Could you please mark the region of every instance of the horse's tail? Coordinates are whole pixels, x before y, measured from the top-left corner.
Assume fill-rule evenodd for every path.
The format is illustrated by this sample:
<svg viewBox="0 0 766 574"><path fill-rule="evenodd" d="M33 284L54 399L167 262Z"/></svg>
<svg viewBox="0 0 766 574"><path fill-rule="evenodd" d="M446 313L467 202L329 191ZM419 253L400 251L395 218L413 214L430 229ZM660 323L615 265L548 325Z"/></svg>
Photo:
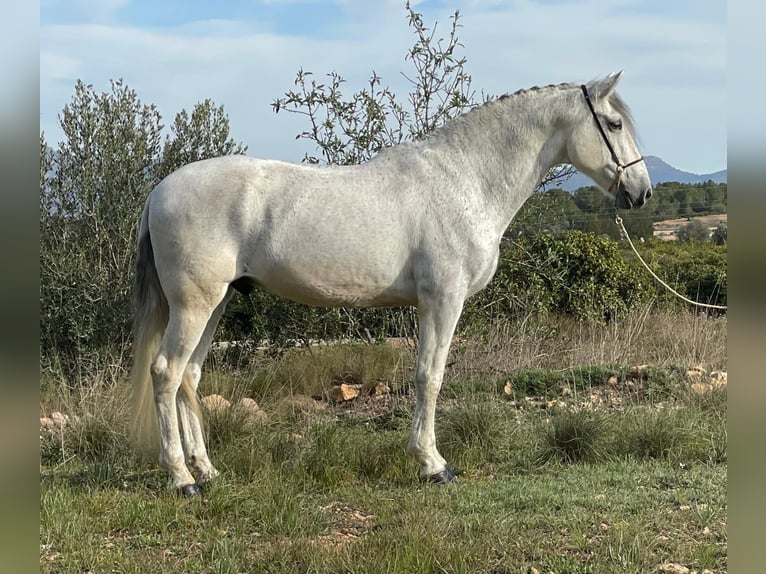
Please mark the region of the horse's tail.
<svg viewBox="0 0 766 574"><path fill-rule="evenodd" d="M168 302L160 282L157 272L148 224L149 201L147 200L141 218L138 234L134 287L133 358L132 381L133 385L132 408L132 436L135 446L143 453L156 453L159 445L159 436L151 372L151 364L159 348L163 334L168 322Z"/></svg>

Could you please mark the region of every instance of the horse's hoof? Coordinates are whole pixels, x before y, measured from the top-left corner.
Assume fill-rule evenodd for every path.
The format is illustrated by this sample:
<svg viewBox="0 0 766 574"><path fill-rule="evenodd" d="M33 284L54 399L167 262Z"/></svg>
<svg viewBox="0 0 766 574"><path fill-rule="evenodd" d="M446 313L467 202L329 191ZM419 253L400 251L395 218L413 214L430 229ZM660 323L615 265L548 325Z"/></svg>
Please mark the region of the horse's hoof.
<svg viewBox="0 0 766 574"><path fill-rule="evenodd" d="M194 498L202 495L202 490L200 486L195 483L191 483L193 484L186 485L179 488L180 494L185 498Z"/></svg>
<svg viewBox="0 0 766 574"><path fill-rule="evenodd" d="M443 470L438 473L429 476L428 481L436 484L443 485L451 483L456 480L456 476L453 470L449 466L445 466Z"/></svg>

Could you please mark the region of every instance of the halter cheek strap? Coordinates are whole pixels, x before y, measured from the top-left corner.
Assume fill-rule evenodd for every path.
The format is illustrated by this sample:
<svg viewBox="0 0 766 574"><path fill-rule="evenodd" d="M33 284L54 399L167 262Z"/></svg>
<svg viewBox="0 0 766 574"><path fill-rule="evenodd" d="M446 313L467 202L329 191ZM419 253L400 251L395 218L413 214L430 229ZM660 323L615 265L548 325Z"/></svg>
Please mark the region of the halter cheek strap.
<svg viewBox="0 0 766 574"><path fill-rule="evenodd" d="M623 164L619 159L598 117L586 86L583 84L581 88L590 111L594 119L600 134L616 165L616 175L612 187L618 190L622 175L625 169L640 162L644 161L643 155L627 164Z"/></svg>

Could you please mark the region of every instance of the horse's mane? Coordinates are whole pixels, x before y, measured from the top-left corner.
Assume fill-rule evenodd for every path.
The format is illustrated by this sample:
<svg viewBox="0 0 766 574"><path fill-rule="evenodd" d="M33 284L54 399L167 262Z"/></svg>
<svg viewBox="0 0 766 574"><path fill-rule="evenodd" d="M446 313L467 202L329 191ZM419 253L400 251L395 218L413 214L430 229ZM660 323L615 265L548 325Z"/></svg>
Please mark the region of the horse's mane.
<svg viewBox="0 0 766 574"><path fill-rule="evenodd" d="M569 82L551 84L521 89L511 93L506 93L495 98L488 99L481 104L475 106L468 111L448 121L426 136L427 140L432 136L438 136L440 132L449 130L452 123L461 118L468 120L488 109L495 107L500 103L510 103L509 100L513 100L540 95L547 92L562 91L573 89L581 89L582 84ZM609 98L609 104L622 116L624 125L634 137L636 136L635 123L629 107L623 99L614 90Z"/></svg>

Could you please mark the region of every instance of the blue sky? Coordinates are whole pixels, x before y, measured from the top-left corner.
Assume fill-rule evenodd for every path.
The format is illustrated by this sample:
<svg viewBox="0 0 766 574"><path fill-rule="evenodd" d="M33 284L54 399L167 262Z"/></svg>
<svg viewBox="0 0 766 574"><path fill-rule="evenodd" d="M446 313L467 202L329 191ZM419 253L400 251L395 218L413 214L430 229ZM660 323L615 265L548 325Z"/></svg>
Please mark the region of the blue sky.
<svg viewBox="0 0 766 574"><path fill-rule="evenodd" d="M295 140L295 135L307 127L300 116L273 113L270 104L292 86L299 67L320 75L335 70L347 79L347 92L363 87L373 69L404 100L408 86L400 72L411 72L403 57L414 38L407 26L404 0L240 0L221 2L194 0L40 0L40 126L52 146L63 137L56 118L72 96L77 78L105 92L111 79L123 78L145 103L156 104L168 125L180 109L190 110L196 102L209 98L224 106L230 118L233 138L248 143L250 155L297 161L311 148L307 142ZM462 16L460 36L475 90L497 95L538 84L584 81L621 69L625 71L619 90L633 109L645 154L657 155L678 168L701 174L726 168L726 2L715 0L427 0L415 3L427 23L439 22L438 30L447 33L450 15L458 8Z"/></svg>

